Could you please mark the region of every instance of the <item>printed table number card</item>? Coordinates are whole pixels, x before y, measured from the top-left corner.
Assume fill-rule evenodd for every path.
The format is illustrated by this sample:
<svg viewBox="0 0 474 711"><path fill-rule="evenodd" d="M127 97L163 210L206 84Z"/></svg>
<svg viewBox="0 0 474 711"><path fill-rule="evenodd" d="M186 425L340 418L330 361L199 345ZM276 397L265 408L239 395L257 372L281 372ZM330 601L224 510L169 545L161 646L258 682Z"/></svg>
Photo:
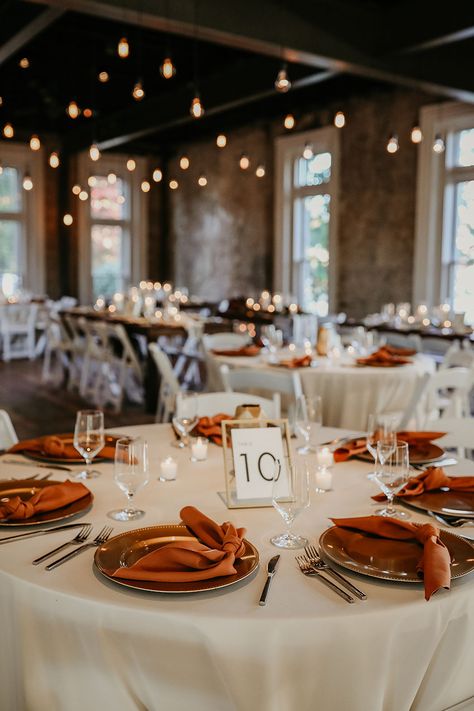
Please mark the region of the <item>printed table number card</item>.
<svg viewBox="0 0 474 711"><path fill-rule="evenodd" d="M290 452L288 428L286 420L268 420L266 421L253 421L255 424L232 421L225 423L229 436L224 438L224 450L230 446L231 461L227 459L227 452L224 451L224 456L229 466L226 466L227 505L229 508L251 506L272 506L273 479L276 471L286 479L287 475L286 463ZM284 433L282 437L282 428Z"/></svg>

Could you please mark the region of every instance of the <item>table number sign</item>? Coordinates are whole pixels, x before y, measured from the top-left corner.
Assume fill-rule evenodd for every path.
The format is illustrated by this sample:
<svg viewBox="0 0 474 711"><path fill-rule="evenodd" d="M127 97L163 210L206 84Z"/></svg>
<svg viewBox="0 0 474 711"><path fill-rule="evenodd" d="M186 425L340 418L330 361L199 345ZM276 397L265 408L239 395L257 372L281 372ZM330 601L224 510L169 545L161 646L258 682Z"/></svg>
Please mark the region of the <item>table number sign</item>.
<svg viewBox="0 0 474 711"><path fill-rule="evenodd" d="M226 480L225 504L230 508L271 506L274 472L278 471L280 476L287 478L286 463L290 456L289 430L287 420L260 420L228 420L222 422L224 456Z"/></svg>

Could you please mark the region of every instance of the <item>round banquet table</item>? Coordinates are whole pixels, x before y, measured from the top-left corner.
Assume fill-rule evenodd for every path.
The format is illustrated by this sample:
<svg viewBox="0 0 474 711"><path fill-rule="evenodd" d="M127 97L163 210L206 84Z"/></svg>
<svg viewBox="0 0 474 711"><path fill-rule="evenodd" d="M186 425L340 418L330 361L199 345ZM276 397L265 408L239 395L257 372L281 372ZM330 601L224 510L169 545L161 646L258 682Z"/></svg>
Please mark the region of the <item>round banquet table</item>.
<svg viewBox="0 0 474 711"><path fill-rule="evenodd" d="M137 496L137 503L146 509L146 516L138 522L113 523L115 533L160 523L178 523L181 506L192 503L220 523L229 519L247 528L247 538L258 548L262 563L255 575L223 590L186 595L143 592L122 587L108 580L95 569L91 549L49 573L30 561L74 535L57 533L0 546L0 609L2 662L0 666L1 709L5 711L81 711L108 708L120 711L256 711L342 711L439 711L450 708L473 708L474 686L472 663L474 648L474 574L454 581L450 591L441 590L425 603L422 584L389 583L348 573L367 594L369 599L349 605L315 579L303 577L296 565L293 552L281 550L281 561L265 607L257 605L265 579L265 564L277 551L269 542L269 537L283 529L283 521L273 508L227 510L216 492L224 490L222 450L210 445L208 462L190 463L189 454L170 447L171 433L168 424L123 428L124 432L143 435L149 441L152 480ZM335 465L333 491L313 496L311 505L297 520L294 528L315 542L328 525L328 516L363 515L372 512L375 487L367 478L368 463L352 461ZM95 496L93 507L81 520L93 522L95 532L109 521L106 512L124 504L123 496L112 480L113 464L102 463L100 478L87 482ZM171 454L180 462L176 482L157 482L160 459ZM465 461L449 469L449 473L474 473L474 463ZM21 476L18 469L1 463L0 477ZM341 431L323 428L320 442L336 437ZM424 520L416 512L412 520Z"/></svg>
<svg viewBox="0 0 474 711"><path fill-rule="evenodd" d="M395 367L360 367L350 363L341 363L320 357L314 359L312 367L298 368L304 394L309 396L321 395L323 405L323 422L326 426L365 430L367 425L368 415L372 412L402 414L409 403L415 387L422 376L426 373L435 373L436 363L429 355L418 354L411 358L412 364ZM253 357L231 356L214 356L221 363L225 363L231 368L256 368L274 372L289 372L287 368L280 368L269 364L264 355ZM293 357L286 352L284 358Z"/></svg>

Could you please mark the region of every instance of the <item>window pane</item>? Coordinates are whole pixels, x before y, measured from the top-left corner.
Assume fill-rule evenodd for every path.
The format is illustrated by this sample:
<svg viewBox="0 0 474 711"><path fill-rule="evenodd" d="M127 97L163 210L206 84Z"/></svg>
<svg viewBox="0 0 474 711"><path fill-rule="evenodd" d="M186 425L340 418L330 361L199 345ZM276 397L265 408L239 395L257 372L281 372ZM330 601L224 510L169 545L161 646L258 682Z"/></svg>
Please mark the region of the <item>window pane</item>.
<svg viewBox="0 0 474 711"><path fill-rule="evenodd" d="M21 285L20 257L21 237L21 227L20 223L14 220L0 220L0 288L7 297L13 294Z"/></svg>
<svg viewBox="0 0 474 711"><path fill-rule="evenodd" d="M330 203L330 194L310 196L300 200L300 244L302 263L299 274L301 282L298 286L298 289L304 310L323 316L328 315L329 237Z"/></svg>
<svg viewBox="0 0 474 711"><path fill-rule="evenodd" d="M463 130L456 134L455 138L456 142L456 165L461 166L474 166L474 127L473 129Z"/></svg>
<svg viewBox="0 0 474 711"><path fill-rule="evenodd" d="M17 169L9 167L4 167L0 177L0 212L21 212L21 200L20 177Z"/></svg>
<svg viewBox="0 0 474 711"><path fill-rule="evenodd" d="M93 184L91 186L91 217L100 219L115 220L125 219L125 206L124 183L122 179L118 178L112 184L106 176L92 176L90 180Z"/></svg>
<svg viewBox="0 0 474 711"><path fill-rule="evenodd" d="M466 321L474 324L474 181L467 181L458 184L456 192L456 221L454 247L454 258L455 266L453 272L453 307L456 312L466 312Z"/></svg>
<svg viewBox="0 0 474 711"><path fill-rule="evenodd" d="M297 162L296 173L296 183L298 187L305 186L312 186L321 185L329 182L331 175L331 155L328 151L314 155L311 159L300 158Z"/></svg>
<svg viewBox="0 0 474 711"><path fill-rule="evenodd" d="M123 240L123 232L122 227L115 225L93 225L91 230L92 248L92 271L93 293L94 297L101 295L109 296L124 288L124 267L122 254Z"/></svg>

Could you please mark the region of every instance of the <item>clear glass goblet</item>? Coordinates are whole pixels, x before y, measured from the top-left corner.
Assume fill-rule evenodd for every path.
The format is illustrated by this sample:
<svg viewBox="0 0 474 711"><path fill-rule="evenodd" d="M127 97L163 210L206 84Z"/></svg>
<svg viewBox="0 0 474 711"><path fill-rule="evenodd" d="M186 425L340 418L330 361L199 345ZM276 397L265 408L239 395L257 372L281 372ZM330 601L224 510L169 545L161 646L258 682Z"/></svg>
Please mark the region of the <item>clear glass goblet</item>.
<svg viewBox="0 0 474 711"><path fill-rule="evenodd" d="M278 461L274 471L272 494L272 504L282 517L287 527L286 531L271 538L271 543L279 548L296 549L304 547L308 542L306 538L293 533L291 529L295 519L310 503L310 478L308 465L305 461L291 462L286 460L285 467L281 467Z"/></svg>
<svg viewBox="0 0 474 711"><path fill-rule="evenodd" d="M399 491L404 487L409 478L409 454L408 443L399 441L393 448L390 443L379 441L377 447L377 452L380 463L380 467L374 477L374 480L385 495L388 501L388 505L380 509L377 509L375 513L378 515L402 519L407 519L411 516L406 512L394 508L393 503L394 498Z"/></svg>
<svg viewBox="0 0 474 711"><path fill-rule="evenodd" d="M114 471L114 481L126 495L128 504L125 508L111 511L107 514L111 519L122 521L134 520L143 517L145 512L133 506L133 498L137 492L147 484L149 480L148 451L147 442L139 437L125 437L118 440L116 444Z"/></svg>
<svg viewBox="0 0 474 711"><path fill-rule="evenodd" d="M197 394L194 392L187 392L185 391L180 393L179 410L173 418L173 424L175 429L180 436L180 440L174 445L179 448L183 448L189 445L189 435L199 420L197 416L198 408Z"/></svg>
<svg viewBox="0 0 474 711"><path fill-rule="evenodd" d="M377 443L381 440L394 448L396 443L396 433L394 427L395 423L394 418L376 414L369 414L368 419L366 441L366 445L367 449L374 458L374 471L370 473L366 476L370 479L376 476L378 466Z"/></svg>
<svg viewBox="0 0 474 711"><path fill-rule="evenodd" d="M101 450L104 446L105 442L104 429L104 416L102 411L98 410L81 410L77 412L75 426L73 443L75 448L85 460L86 468L80 472L74 475L74 479L89 479L98 477L100 472L90 468L93 459Z"/></svg>
<svg viewBox="0 0 474 711"><path fill-rule="evenodd" d="M301 434L304 440L304 445L296 450L300 454L306 454L313 453L315 450L310 441L315 435L322 425L322 398L316 395L314 396L302 396L297 399L295 414L295 428L298 433Z"/></svg>

